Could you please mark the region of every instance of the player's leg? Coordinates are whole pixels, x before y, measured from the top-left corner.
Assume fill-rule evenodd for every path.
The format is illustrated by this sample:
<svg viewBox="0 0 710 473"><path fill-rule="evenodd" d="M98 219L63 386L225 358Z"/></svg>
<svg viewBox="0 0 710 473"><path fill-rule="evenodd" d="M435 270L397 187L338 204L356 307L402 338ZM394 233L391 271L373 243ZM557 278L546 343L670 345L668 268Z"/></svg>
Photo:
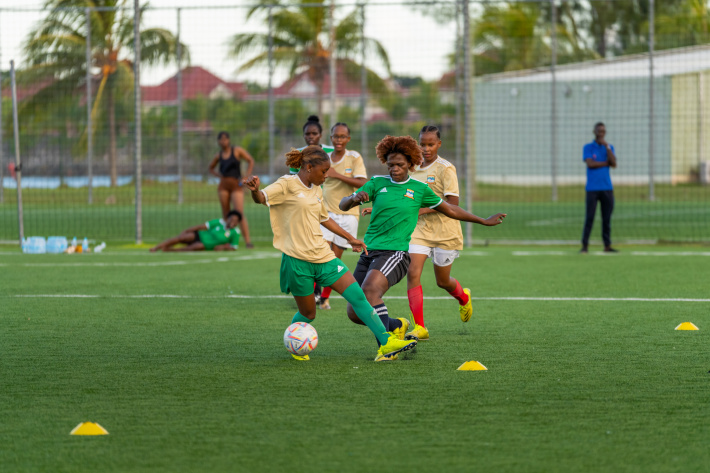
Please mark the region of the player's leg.
<svg viewBox="0 0 710 473"><path fill-rule="evenodd" d="M312 323L316 315L316 305L313 293L313 286L315 279L314 265L310 263L283 254L281 263L280 274L280 287L282 292L292 294L297 304L298 310L292 319L291 323L301 322ZM293 358L300 361L308 361L310 356L306 355L301 356L292 354Z"/></svg>
<svg viewBox="0 0 710 473"><path fill-rule="evenodd" d="M458 280L451 277L451 271L454 260L460 255L457 250L444 250L439 248L435 248L433 257L434 269L437 285L448 292L459 304L460 319L464 322L468 322L473 313L472 303L470 293L470 289L467 288L463 289Z"/></svg>
<svg viewBox="0 0 710 473"><path fill-rule="evenodd" d="M602 221L602 238L604 243L605 251L610 252L616 252L611 246L611 217L614 206L614 198L613 191L604 191L600 193L600 202Z"/></svg>
<svg viewBox="0 0 710 473"><path fill-rule="evenodd" d="M337 258L340 259L345 250L351 248L346 239L334 234L325 228L321 227L323 231L324 239L330 243L331 249ZM329 216L341 227L352 235L357 235L358 225L358 220L356 216L352 215L342 215L329 212ZM324 287L321 293L320 298L319 307L325 310L330 309L329 299L331 291L330 287Z"/></svg>
<svg viewBox="0 0 710 473"><path fill-rule="evenodd" d="M424 265L431 252L431 248L420 245L410 245L409 252L411 260L407 274L407 292L409 305L415 325L415 331L418 327L424 328L423 301L423 290L420 280Z"/></svg>
<svg viewBox="0 0 710 473"><path fill-rule="evenodd" d="M337 280L329 286L344 297L348 303L348 307L354 312L360 323L364 323L372 332L377 340L379 347L375 361L389 361L397 358L397 353L408 350L416 346L416 340L402 340L396 335L387 331L384 325L353 276L349 271L348 271ZM338 258L335 264L342 263Z"/></svg>
<svg viewBox="0 0 710 473"><path fill-rule="evenodd" d="M193 242L197 239L196 233L192 232L184 231L177 236L166 240L157 245L149 250L153 252L159 250L168 251L172 251L172 247L178 244L189 244Z"/></svg>
<svg viewBox="0 0 710 473"><path fill-rule="evenodd" d="M230 210L230 193L228 189L223 185L224 177L220 182L218 189L218 196L222 213L222 217L225 219Z"/></svg>
<svg viewBox="0 0 710 473"><path fill-rule="evenodd" d="M245 244L247 248L253 248L250 236L249 227L246 215L244 211L244 192L242 187L238 187L231 192L232 208L238 211L242 214L242 218L240 222L240 227L242 235L244 239Z"/></svg>
<svg viewBox="0 0 710 473"><path fill-rule="evenodd" d="M331 308L329 301L332 289L331 287L323 287L319 304L319 308L323 310L330 310ZM332 251L338 259L340 259L345 249L331 242L330 246Z"/></svg>
<svg viewBox="0 0 710 473"><path fill-rule="evenodd" d="M586 253L588 249L589 240L593 225L597 204L597 192L593 191L586 191L585 220L582 238L582 249L581 251Z"/></svg>

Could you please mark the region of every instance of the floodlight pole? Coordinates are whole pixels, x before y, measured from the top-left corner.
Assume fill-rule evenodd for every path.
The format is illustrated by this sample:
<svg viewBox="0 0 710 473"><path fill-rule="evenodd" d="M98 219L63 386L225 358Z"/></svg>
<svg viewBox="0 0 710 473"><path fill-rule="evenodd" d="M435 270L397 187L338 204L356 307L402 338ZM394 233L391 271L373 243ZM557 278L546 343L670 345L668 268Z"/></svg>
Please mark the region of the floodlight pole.
<svg viewBox="0 0 710 473"><path fill-rule="evenodd" d="M91 44L91 10L88 6L85 10L86 34L86 89L87 123L86 131L87 135L87 163L88 185L88 204L93 204L93 171L92 167L93 155L93 133L92 110L92 86L91 67L92 63Z"/></svg>
<svg viewBox="0 0 710 473"><path fill-rule="evenodd" d="M473 90L473 67L471 55L471 43L472 41L470 27L469 0L462 0L463 27L464 77L464 130L465 134L464 147L464 157L466 164L466 209L471 213L473 206L473 195L475 191L475 176L476 172L475 165L474 129ZM473 242L473 223L466 223L466 245L471 246Z"/></svg>
<svg viewBox="0 0 710 473"><path fill-rule="evenodd" d="M654 176L655 172L654 167L654 127L655 123L654 116L654 52L655 30L654 24L655 20L655 10L654 0L649 0L649 136L648 140L649 152L648 173L649 171L649 201L654 201L655 197Z"/></svg>
<svg viewBox="0 0 710 473"><path fill-rule="evenodd" d="M550 68L551 76L551 200L555 203L558 199L557 176L557 112L556 89L556 73L557 51L557 15L556 0L550 0L551 8L551 64Z"/></svg>
<svg viewBox="0 0 710 473"><path fill-rule="evenodd" d="M361 52L361 80L360 107L361 149L360 151L363 158L366 159L368 155L367 144L368 140L366 111L367 103L367 78L366 55L365 28L365 4L361 3L359 7L360 9L360 30Z"/></svg>
<svg viewBox="0 0 710 473"><path fill-rule="evenodd" d="M461 26L461 4L458 0L455 4L456 11L455 15L456 27L456 47L455 78L455 91L454 95L455 99L455 119L456 127L455 125L456 134L455 151L456 167L459 171L463 171L462 162L462 106L463 102L462 91L462 69L461 64L463 52Z"/></svg>
<svg viewBox="0 0 710 473"><path fill-rule="evenodd" d="M268 142L269 164L269 176L270 182L273 182L275 165L274 160L274 155L275 151L274 140L275 121L274 112L274 96L273 83L274 67L273 48L274 44L273 37L274 32L273 19L273 7L269 5L268 10Z"/></svg>
<svg viewBox="0 0 710 473"><path fill-rule="evenodd" d="M134 105L135 123L134 137L135 141L135 203L136 245L142 244L142 132L141 109L140 67L141 59L140 22L141 14L139 0L134 0L134 53L135 57L134 64L134 95L135 101Z"/></svg>
<svg viewBox="0 0 710 473"><path fill-rule="evenodd" d="M335 0L331 0L329 10L330 34L329 47L330 51L329 64L330 86L330 120L329 129L335 124L337 119L336 106L336 89L337 85L336 78L336 49L335 20L334 16L335 8Z"/></svg>
<svg viewBox="0 0 710 473"><path fill-rule="evenodd" d="M22 201L22 190L21 183L22 165L20 155L20 142L18 116L18 110L16 80L14 60L10 61L12 104L13 122L15 157L15 168L17 188L18 231L20 245L24 237L23 208Z"/></svg>
<svg viewBox="0 0 710 473"><path fill-rule="evenodd" d="M177 8L177 65L178 63L177 80L177 160L178 182L178 204L182 204L184 200L183 189L184 170L183 169L183 88L182 65L181 25L181 8Z"/></svg>

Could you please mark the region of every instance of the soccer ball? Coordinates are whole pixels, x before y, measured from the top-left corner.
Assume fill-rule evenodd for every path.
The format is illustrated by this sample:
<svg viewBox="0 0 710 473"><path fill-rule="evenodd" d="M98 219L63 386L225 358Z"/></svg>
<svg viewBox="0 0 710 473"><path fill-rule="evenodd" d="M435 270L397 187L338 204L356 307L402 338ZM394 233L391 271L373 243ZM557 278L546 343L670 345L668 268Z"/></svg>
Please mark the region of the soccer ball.
<svg viewBox="0 0 710 473"><path fill-rule="evenodd" d="M304 322L295 322L288 327L284 334L284 343L287 350L294 355L302 356L306 355L316 348L318 343L318 335L313 326Z"/></svg>

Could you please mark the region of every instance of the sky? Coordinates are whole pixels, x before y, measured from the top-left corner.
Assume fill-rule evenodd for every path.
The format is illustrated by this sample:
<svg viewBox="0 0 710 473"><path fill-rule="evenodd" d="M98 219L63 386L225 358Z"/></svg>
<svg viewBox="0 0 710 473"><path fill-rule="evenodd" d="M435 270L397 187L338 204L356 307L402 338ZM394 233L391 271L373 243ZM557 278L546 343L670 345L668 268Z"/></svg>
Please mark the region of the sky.
<svg viewBox="0 0 710 473"><path fill-rule="evenodd" d="M247 6L252 1L222 0L152 0L149 4L156 9L148 12L143 19L144 27L162 27L176 32L177 25L176 7L190 8L181 11L181 38L191 52L191 64L203 66L225 79L240 81L255 81L266 84L266 70L254 70L247 73L237 71L242 61L227 58L227 41L233 34L255 32L266 32L266 21L256 17L246 21ZM424 10L402 5L377 5L378 0L372 0L366 11L366 36L379 40L389 54L393 74L420 76L428 80L435 80L448 70L448 56L452 51L455 38L455 24L442 25ZM41 1L29 0L18 7L18 0L0 0L0 64L3 70L9 69L9 59L15 59L17 66L22 66L21 44L33 26L42 18ZM156 85L175 73L175 66L142 69L142 85ZM355 0L340 0L336 16L342 16L352 11ZM277 72L274 85L281 83L286 77L286 72ZM384 70L379 64L367 62L369 66L383 74ZM205 5L196 10L192 8L195 4Z"/></svg>

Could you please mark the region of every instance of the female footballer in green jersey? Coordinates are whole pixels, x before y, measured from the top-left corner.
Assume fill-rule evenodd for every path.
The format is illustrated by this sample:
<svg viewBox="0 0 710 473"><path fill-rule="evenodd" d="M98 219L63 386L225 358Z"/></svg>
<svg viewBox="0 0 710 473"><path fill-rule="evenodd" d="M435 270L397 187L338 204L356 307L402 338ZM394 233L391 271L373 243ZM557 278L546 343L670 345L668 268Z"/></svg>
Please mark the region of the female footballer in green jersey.
<svg viewBox="0 0 710 473"><path fill-rule="evenodd" d="M355 280L360 284L369 302L377 312L386 328L403 340L410 324L405 318L391 319L382 298L389 288L406 276L410 261L408 252L411 236L416 226L421 208L431 208L453 219L491 226L501 224L506 214L499 213L484 219L446 202L436 195L427 184L410 178L408 173L423 161L422 152L416 140L409 136L394 137L388 135L379 142L376 148L377 158L388 167L389 176L375 176L355 193L342 199L340 207L343 212L363 203L372 202L372 217L364 239L369 253L361 255L354 273ZM348 314L353 322L360 323L357 315L348 305Z"/></svg>
<svg viewBox="0 0 710 473"><path fill-rule="evenodd" d="M233 210L227 214L226 219L217 219L211 220L203 224L186 229L177 236L164 241L149 250L155 252L161 250L166 252L175 251L231 251L237 249L240 237L240 233L237 227L242 219L242 215L239 211ZM184 244L185 246L174 248L180 244Z"/></svg>
<svg viewBox="0 0 710 473"><path fill-rule="evenodd" d="M274 235L273 245L283 253L280 274L281 292L293 294L299 310L291 321L311 323L316 315L316 304L314 296L314 282L330 287L344 297L360 321L369 327L380 345L374 361L387 361L396 359L399 352L413 348L417 343L412 344L387 331L345 264L335 256L323 237L321 226L345 239L355 251L361 250L367 253L367 246L337 225L328 215L320 186L325 181L330 165L330 158L319 146L308 146L303 151L293 150L287 154L286 165L299 169L298 174L283 177L260 191L260 178L253 176L243 182L250 190L254 202L269 206L270 221ZM295 357L301 361L308 357Z"/></svg>
<svg viewBox="0 0 710 473"><path fill-rule="evenodd" d="M319 117L315 115L310 115L303 127L303 136L306 146L319 146L327 153L333 152L334 148L333 146L323 145L319 143L322 138L323 129ZM299 169L290 166L290 174L298 174ZM301 150L306 149L303 147L298 149Z"/></svg>

